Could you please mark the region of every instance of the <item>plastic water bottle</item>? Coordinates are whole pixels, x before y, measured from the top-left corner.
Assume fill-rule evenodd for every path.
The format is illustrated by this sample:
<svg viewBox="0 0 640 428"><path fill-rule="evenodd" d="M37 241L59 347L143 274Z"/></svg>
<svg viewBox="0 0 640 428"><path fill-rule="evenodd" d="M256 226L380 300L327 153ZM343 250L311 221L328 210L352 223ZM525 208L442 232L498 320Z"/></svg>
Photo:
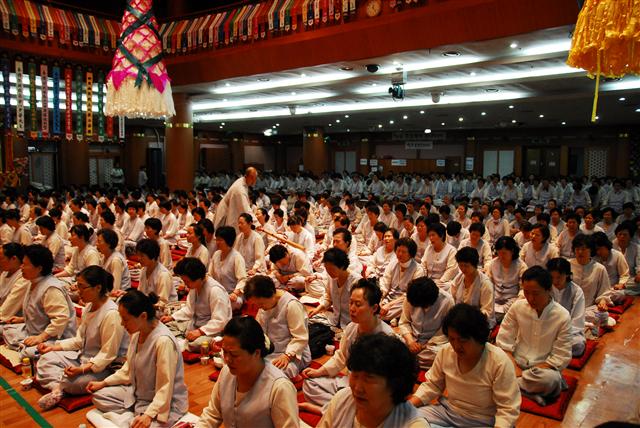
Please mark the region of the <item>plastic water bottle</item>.
<svg viewBox="0 0 640 428"><path fill-rule="evenodd" d="M201 358L204 357L208 357L209 355L209 342L207 341L205 341L201 343L201 348L200 350Z"/></svg>
<svg viewBox="0 0 640 428"><path fill-rule="evenodd" d="M32 378L32 374L33 374L30 360L27 356L22 359L21 366L22 376L24 379L28 379Z"/></svg>

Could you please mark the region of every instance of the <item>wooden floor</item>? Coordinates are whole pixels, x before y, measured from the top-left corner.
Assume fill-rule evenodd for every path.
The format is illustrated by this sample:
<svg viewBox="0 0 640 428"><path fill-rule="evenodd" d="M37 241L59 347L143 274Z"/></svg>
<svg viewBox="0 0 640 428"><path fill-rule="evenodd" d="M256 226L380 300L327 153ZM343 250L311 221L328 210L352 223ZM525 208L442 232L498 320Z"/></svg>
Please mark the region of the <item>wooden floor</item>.
<svg viewBox="0 0 640 428"><path fill-rule="evenodd" d="M633 306L621 317L621 321L614 332L607 334L600 339L600 344L584 369L580 372L569 370L567 372L579 378L579 385L562 422L552 420L525 413L521 414L517 426L526 428L579 427L591 428L603 422L612 420L625 421L638 420L640 411L640 298L636 298ZM185 365L185 376L189 391L190 411L198 416L208 402L213 384L208 377L212 370L211 366ZM0 388L0 427L8 427L22 428L38 426L27 413L4 389ZM89 425L84 416L88 408L69 414L59 408L42 414L53 427L76 427L82 423ZM20 377L0 365L0 375L13 387L19 390ZM36 390L19 393L37 410L37 399L41 396Z"/></svg>

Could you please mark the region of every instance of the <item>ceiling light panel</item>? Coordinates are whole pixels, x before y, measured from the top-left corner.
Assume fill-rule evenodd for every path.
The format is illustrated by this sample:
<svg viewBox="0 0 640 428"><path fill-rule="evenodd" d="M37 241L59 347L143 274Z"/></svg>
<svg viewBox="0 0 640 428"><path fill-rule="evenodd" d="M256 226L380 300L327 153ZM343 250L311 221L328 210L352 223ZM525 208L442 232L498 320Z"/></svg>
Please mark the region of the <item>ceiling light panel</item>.
<svg viewBox="0 0 640 428"><path fill-rule="evenodd" d="M192 102L192 108L193 112L221 109L237 108L241 107L276 104L296 103L333 97L335 94L331 92L308 92L306 93L300 93L279 95L244 98L226 100L201 100Z"/></svg>

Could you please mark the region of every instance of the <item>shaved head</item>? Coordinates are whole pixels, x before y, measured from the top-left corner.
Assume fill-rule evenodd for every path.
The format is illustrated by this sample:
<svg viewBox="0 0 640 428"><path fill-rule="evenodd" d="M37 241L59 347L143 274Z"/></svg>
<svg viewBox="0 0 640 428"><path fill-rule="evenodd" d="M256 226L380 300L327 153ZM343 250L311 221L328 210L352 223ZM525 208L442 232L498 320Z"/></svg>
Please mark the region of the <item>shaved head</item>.
<svg viewBox="0 0 640 428"><path fill-rule="evenodd" d="M257 180L258 174L258 172L256 168L252 167L248 167L245 172L245 179L247 183L247 185L252 186L254 186Z"/></svg>

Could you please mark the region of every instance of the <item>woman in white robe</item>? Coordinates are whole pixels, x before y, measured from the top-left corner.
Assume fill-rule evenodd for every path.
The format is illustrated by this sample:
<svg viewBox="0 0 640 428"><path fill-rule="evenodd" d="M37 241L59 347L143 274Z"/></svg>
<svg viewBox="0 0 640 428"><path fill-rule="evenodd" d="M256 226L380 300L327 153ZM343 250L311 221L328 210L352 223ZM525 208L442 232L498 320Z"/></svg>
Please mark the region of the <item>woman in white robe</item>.
<svg viewBox="0 0 640 428"><path fill-rule="evenodd" d="M113 276L113 285L111 293L112 297L118 297L131 287L131 281L129 268L126 260L122 253L116 251L118 244L118 235L114 230L108 229L102 229L97 232L97 238L96 247L101 254L103 260L102 267Z"/></svg>
<svg viewBox="0 0 640 428"><path fill-rule="evenodd" d="M481 237L485 234L485 226L480 223L472 223L469 228L469 238L462 240L457 248L459 249L467 247L475 248L479 255L479 267L482 271L487 272L492 259L492 253L490 244Z"/></svg>
<svg viewBox="0 0 640 428"><path fill-rule="evenodd" d="M456 249L446 242L446 228L440 223L433 223L428 228L428 234L431 245L428 246L421 261L425 274L434 280L438 286L447 291L450 281L457 275L458 271L455 259Z"/></svg>
<svg viewBox="0 0 640 428"><path fill-rule="evenodd" d="M112 373L110 367L112 363L123 364L129 339L125 332L115 303L108 298L113 286L113 277L103 268L96 266L90 266L78 274L78 288L81 299L87 304L83 316L83 321L78 329L75 337L57 341L55 344L39 344L38 350L42 356L38 361L36 377L41 386L52 391L38 399L39 406L44 410L52 409L66 395L80 395L86 393L86 387L89 382L104 379Z"/></svg>
<svg viewBox="0 0 640 428"><path fill-rule="evenodd" d="M234 228L230 226L224 226L217 229L215 233L216 244L218 249L211 259L209 266L209 274L227 290L232 305L232 309L236 310L241 308L243 303L243 291L247 276L244 259L240 253L233 249L233 247L236 237L236 232Z"/></svg>
<svg viewBox="0 0 640 428"><path fill-rule="evenodd" d="M190 245L184 257L191 257L198 258L207 267L209 263L209 255L206 243L203 226L195 223L187 226L187 241Z"/></svg>
<svg viewBox="0 0 640 428"><path fill-rule="evenodd" d="M242 213L238 219L238 228L239 232L234 244L234 249L240 253L244 259L248 277L258 274L257 273L266 273L265 253L265 245L262 237L254 230L253 219L249 213Z"/></svg>
<svg viewBox="0 0 640 428"><path fill-rule="evenodd" d="M392 261L396 259L395 252L395 243L400 238L396 229L388 229L383 236L384 245L376 250L372 257L372 265L367 276L371 276L377 278L381 278L384 274L387 267Z"/></svg>
<svg viewBox="0 0 640 428"><path fill-rule="evenodd" d="M497 257L492 260L489 267L486 272L493 284L495 293L495 313L497 321L500 322L511 306L518 297L520 289L520 280L522 273L526 270L527 266L519 257L519 253L520 249L514 239L510 237L502 237L497 240L495 246Z"/></svg>
<svg viewBox="0 0 640 428"><path fill-rule="evenodd" d="M557 247L549 242L550 236L549 227L541 224L535 224L532 229L531 234L531 241L524 244L521 250L520 256L527 266L527 267L538 266L545 267L548 261L553 258L558 257L558 251Z"/></svg>

